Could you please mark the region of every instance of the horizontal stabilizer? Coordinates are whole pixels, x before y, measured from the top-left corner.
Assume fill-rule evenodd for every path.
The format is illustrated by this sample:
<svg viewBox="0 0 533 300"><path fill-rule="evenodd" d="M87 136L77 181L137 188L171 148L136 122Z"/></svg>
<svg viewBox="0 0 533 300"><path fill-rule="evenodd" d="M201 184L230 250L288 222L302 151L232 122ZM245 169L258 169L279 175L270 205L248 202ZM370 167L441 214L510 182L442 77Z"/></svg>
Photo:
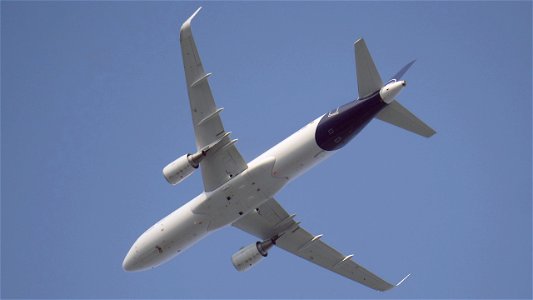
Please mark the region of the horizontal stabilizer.
<svg viewBox="0 0 533 300"><path fill-rule="evenodd" d="M391 79L392 80L400 80L402 77L416 61L417 60L413 60L397 72Z"/></svg>
<svg viewBox="0 0 533 300"><path fill-rule="evenodd" d="M413 114L399 103L399 102L395 100L388 105L376 115L376 118L380 120L391 124L425 137L430 137L436 133L432 128L419 119Z"/></svg>

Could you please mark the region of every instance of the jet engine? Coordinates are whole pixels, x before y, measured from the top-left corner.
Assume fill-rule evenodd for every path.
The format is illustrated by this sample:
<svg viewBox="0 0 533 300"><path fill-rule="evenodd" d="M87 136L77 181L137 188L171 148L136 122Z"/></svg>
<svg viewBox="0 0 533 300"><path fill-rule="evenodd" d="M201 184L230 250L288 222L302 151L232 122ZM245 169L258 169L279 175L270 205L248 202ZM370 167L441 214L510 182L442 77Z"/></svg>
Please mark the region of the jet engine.
<svg viewBox="0 0 533 300"><path fill-rule="evenodd" d="M259 262L268 255L268 251L275 243L271 240L267 240L262 242L257 242L240 249L239 251L232 255L232 262L234 266L238 271L242 272L247 270Z"/></svg>
<svg viewBox="0 0 533 300"><path fill-rule="evenodd" d="M200 161L205 157L206 151L201 151L194 154L187 154L182 156L169 164L163 168L163 174L165 178L170 184L175 185L179 183L192 174L194 170L198 168Z"/></svg>

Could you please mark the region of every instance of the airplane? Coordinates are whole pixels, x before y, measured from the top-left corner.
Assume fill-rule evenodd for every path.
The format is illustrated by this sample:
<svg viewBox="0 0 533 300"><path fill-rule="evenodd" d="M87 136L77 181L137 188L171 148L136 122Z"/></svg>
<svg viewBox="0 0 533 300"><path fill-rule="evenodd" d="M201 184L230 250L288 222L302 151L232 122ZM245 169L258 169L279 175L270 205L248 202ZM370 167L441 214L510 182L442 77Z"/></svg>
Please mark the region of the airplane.
<svg viewBox="0 0 533 300"><path fill-rule="evenodd" d="M409 63L384 84L363 39L359 39L354 43L359 97L318 117L284 140L248 163L242 157L228 131L224 128L220 115L222 109L215 104L208 80L211 73L205 73L191 30L191 22L201 9L201 6L182 25L180 31L180 42L197 149L196 153L183 155L163 168L163 175L170 184L176 185L188 177L200 167L204 188L203 192L153 225L136 240L123 261L123 270L128 271L139 271L153 268L166 262L184 251L209 234L230 225L261 239L239 250L232 256L232 262L237 271L246 271L266 257L269 249L275 246L347 278L379 291L386 291L401 284L409 275L405 277L396 285L390 284L352 260L353 255L344 255L321 240L322 235L313 235L301 227L294 214L289 214L274 197L284 186L336 152L350 141L374 118L384 121L425 137L431 137L436 132L401 105L395 98L407 84L401 78L414 62Z"/></svg>

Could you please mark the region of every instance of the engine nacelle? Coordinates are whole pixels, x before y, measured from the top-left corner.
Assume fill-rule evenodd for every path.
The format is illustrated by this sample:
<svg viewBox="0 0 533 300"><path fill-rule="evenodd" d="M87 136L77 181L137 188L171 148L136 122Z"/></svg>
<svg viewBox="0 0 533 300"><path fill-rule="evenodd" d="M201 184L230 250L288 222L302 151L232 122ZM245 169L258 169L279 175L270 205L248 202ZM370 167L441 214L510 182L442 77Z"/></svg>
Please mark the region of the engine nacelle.
<svg viewBox="0 0 533 300"><path fill-rule="evenodd" d="M175 185L179 183L192 174L198 167L200 162L205 155L204 151L193 154L187 154L182 156L169 164L163 168L163 174L165 178L170 184Z"/></svg>
<svg viewBox="0 0 533 300"><path fill-rule="evenodd" d="M258 242L249 245L239 250L239 251L232 255L232 262L234 266L238 271L242 272L247 270L259 262L268 255L268 251L274 244L272 240L268 240L263 242Z"/></svg>

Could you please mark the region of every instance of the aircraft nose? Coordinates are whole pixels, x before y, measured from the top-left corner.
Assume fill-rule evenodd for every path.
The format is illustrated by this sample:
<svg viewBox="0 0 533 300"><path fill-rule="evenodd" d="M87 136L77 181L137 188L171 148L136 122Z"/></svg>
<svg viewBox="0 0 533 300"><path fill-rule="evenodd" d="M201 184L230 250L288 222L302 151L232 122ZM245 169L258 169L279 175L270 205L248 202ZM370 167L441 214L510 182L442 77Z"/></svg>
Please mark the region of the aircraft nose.
<svg viewBox="0 0 533 300"><path fill-rule="evenodd" d="M123 269L126 271L130 272L135 270L134 265L134 263L132 258L129 252L124 259L122 265Z"/></svg>
<svg viewBox="0 0 533 300"><path fill-rule="evenodd" d="M134 247L132 247L132 248L128 253L124 259L122 265L122 266L124 270L129 272L138 271L143 269L141 262L139 261L139 257L134 249Z"/></svg>

